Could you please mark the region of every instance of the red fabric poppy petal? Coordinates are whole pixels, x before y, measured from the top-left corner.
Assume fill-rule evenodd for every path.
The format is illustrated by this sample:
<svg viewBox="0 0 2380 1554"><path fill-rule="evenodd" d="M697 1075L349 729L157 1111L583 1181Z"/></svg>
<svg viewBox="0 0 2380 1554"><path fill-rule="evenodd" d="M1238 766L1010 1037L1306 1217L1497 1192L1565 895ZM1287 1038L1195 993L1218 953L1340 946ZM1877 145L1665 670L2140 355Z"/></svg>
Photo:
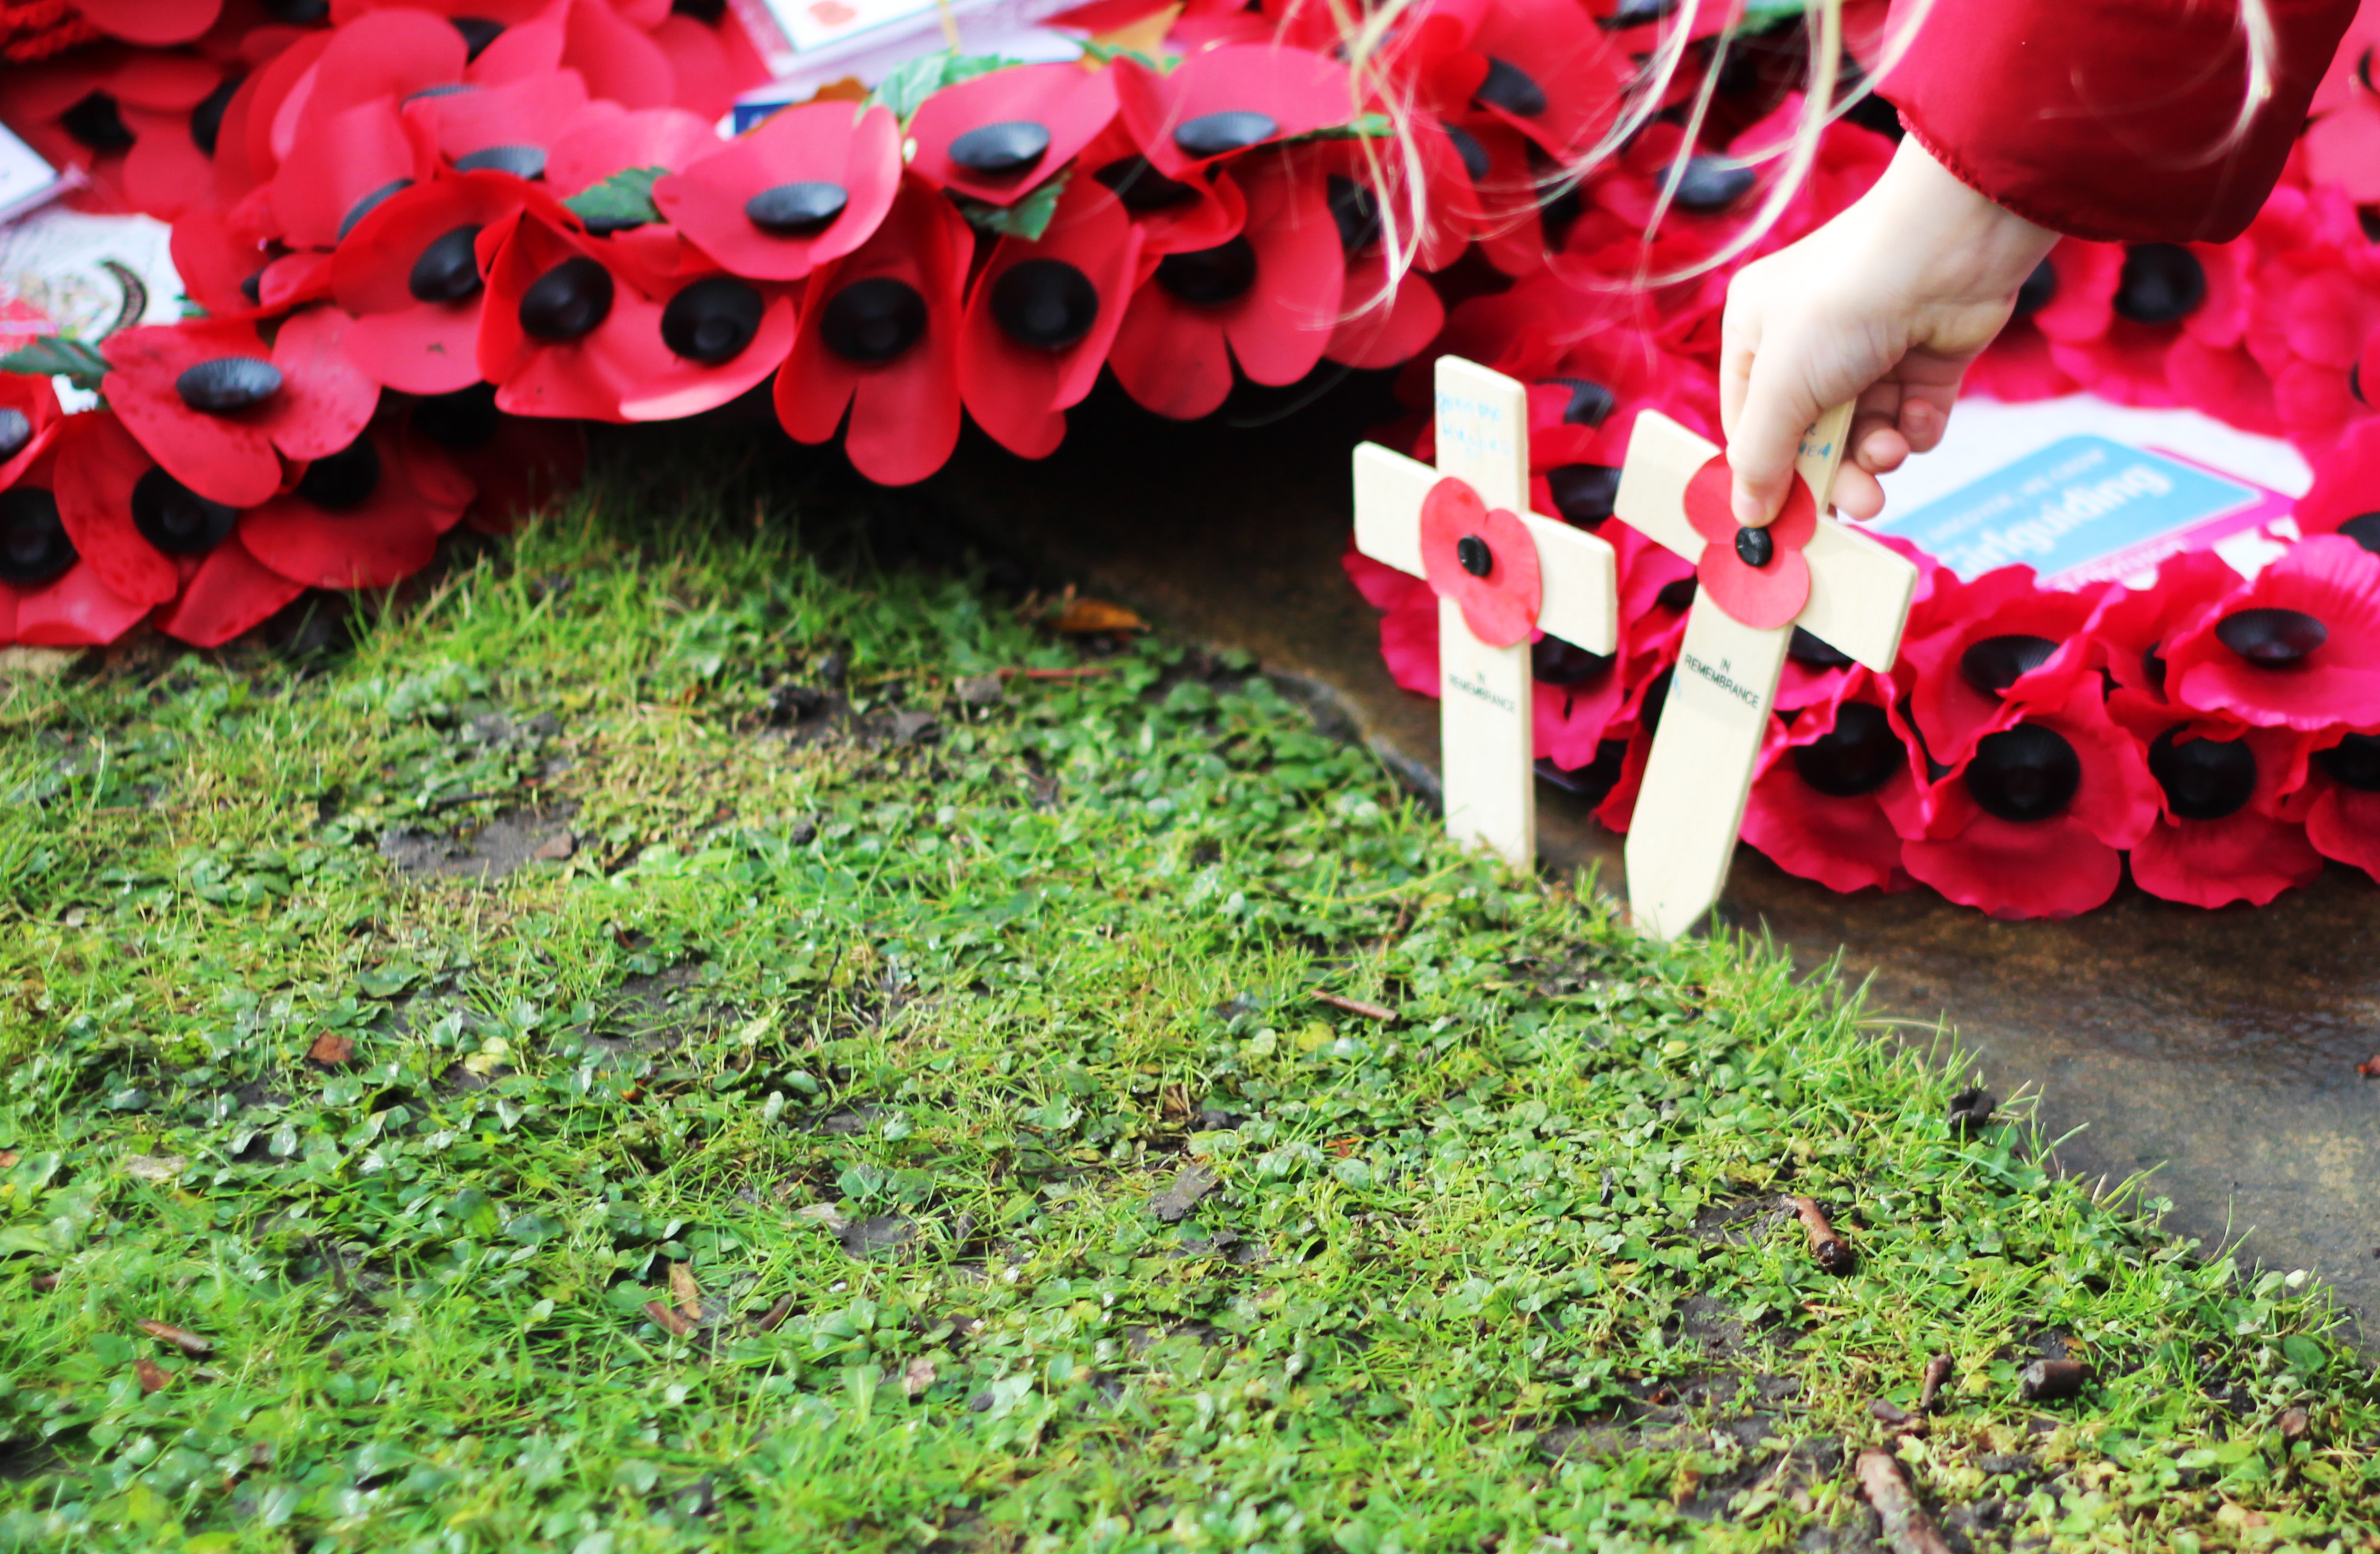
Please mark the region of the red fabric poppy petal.
<svg viewBox="0 0 2380 1554"><path fill-rule="evenodd" d="M416 99L403 105L403 115L424 124L440 155L451 162L492 147L521 145L546 147L589 103L586 84L573 72L565 70L474 90Z"/></svg>
<svg viewBox="0 0 2380 1554"><path fill-rule="evenodd" d="M2279 820L2248 808L2216 820L2161 820L2130 854L2133 879L2144 891L2160 897L2210 909L2240 900L2262 907L2287 890L2310 884L2323 870L2323 857L2308 841L2304 826Z"/></svg>
<svg viewBox="0 0 2380 1554"><path fill-rule="evenodd" d="M273 494L280 488L283 467L258 411L216 417L189 410L174 387L183 369L217 356L241 355L267 360L269 356L249 328L237 324L188 325L140 327L110 334L102 348L110 367L101 390L126 427L154 459L197 493L238 508L251 506Z"/></svg>
<svg viewBox="0 0 2380 1554"><path fill-rule="evenodd" d="M128 198L139 211L171 223L192 212L212 208L215 196L212 163L199 151L188 132L188 112L163 113L125 107L120 115L137 138L123 164L123 186Z"/></svg>
<svg viewBox="0 0 2380 1554"><path fill-rule="evenodd" d="M880 105L859 113L846 101L824 101L782 110L753 130L676 173L657 180L652 192L657 207L680 231L732 273L754 279L794 280L808 275L814 267L860 249L882 223L901 186L901 132L897 119ZM773 236L756 227L745 212L746 201L766 188L795 182L831 182L844 188L848 201L837 219L815 236Z"/></svg>
<svg viewBox="0 0 2380 1554"><path fill-rule="evenodd" d="M2380 507L2380 419L2373 419L2355 428L2315 464L2313 483L2297 504L2293 513L2302 533L2335 533L2341 524Z"/></svg>
<svg viewBox="0 0 2380 1554"><path fill-rule="evenodd" d="M1779 547L1768 565L1755 569L1738 556L1731 539L1725 544L1707 544L1697 564L1696 577L1706 597L1731 618L1755 628L1772 629L1790 625L1808 601L1812 579L1807 562L1798 550Z"/></svg>
<svg viewBox="0 0 2380 1554"><path fill-rule="evenodd" d="M1241 165L1239 180L1247 199L1246 236L1257 252L1257 284L1244 297L1216 310L1239 367L1256 382L1277 386L1296 382L1318 364L1335 327L1345 274L1343 251L1321 177L1302 176L1283 158L1267 157Z"/></svg>
<svg viewBox="0 0 2380 1554"><path fill-rule="evenodd" d="M723 29L740 24L724 20L717 30L684 14L671 14L650 33L653 42L669 57L675 81L675 103L710 124L726 115L738 93L766 82L769 75L757 60L733 51L722 36Z"/></svg>
<svg viewBox="0 0 2380 1554"><path fill-rule="evenodd" d="M242 313L255 305L240 288L241 283L260 273L267 263L267 252L257 243L236 236L221 218L206 211L188 212L174 223L169 249L170 258L188 297L215 316Z"/></svg>
<svg viewBox="0 0 2380 1554"><path fill-rule="evenodd" d="M919 107L909 127L916 150L907 163L914 173L947 188L998 205L1007 205L1045 181L1093 140L1117 113L1117 89L1111 70L1087 70L1072 62L1024 66L990 72L935 92ZM949 148L959 136L988 125L1019 120L1038 123L1049 133L1049 147L1037 164L1018 176L987 176L961 165L951 157Z"/></svg>
<svg viewBox="0 0 2380 1554"><path fill-rule="evenodd" d="M1375 302L1359 314L1340 320L1322 353L1326 359L1358 369L1378 369L1395 366L1418 355L1442 329L1446 311L1434 287L1419 273L1409 272L1400 280L1393 297ZM1384 274L1385 261L1375 252L1351 262L1342 295L1350 299L1376 298Z"/></svg>
<svg viewBox="0 0 2380 1554"><path fill-rule="evenodd" d="M367 315L354 320L345 334L345 349L357 369L380 385L412 395L436 395L454 392L481 382L474 353L480 324L480 302L477 298L462 304L419 305L402 311Z"/></svg>
<svg viewBox="0 0 2380 1554"><path fill-rule="evenodd" d="M1220 408L1232 389L1232 371L1221 319L1212 310L1182 303L1154 283L1142 285L1135 294L1110 350L1108 364L1135 403L1156 414L1177 419L1196 419Z"/></svg>
<svg viewBox="0 0 2380 1554"><path fill-rule="evenodd" d="M586 459L586 435L578 421L505 417L492 436L478 446L450 455L461 476L475 486L478 493L465 516L471 528L485 534L507 534L524 518L581 484Z"/></svg>
<svg viewBox="0 0 2380 1554"><path fill-rule="evenodd" d="M213 26L223 6L223 0L77 0L73 8L103 31L126 42L151 46L179 44L199 38Z"/></svg>
<svg viewBox="0 0 2380 1554"><path fill-rule="evenodd" d="M2210 611L2168 651L2169 683L2179 698L2196 708L2229 712L2247 722L2313 731L2337 722L2361 728L2380 724L2380 559L2342 536L2320 535L2300 541L2242 589ZM2326 642L2301 663L2283 669L2260 669L2223 647L2216 632L2221 619L2241 609L2268 607L2302 611L2325 624Z"/></svg>
<svg viewBox="0 0 2380 1554"><path fill-rule="evenodd" d="M963 325L958 358L959 383L964 403L979 426L1004 446L1022 456L1040 458L1054 451L1064 434L1064 411L1087 395L1124 316L1141 237L1119 201L1094 179L1071 180L1060 198L1050 224L1038 242L1004 237L973 285ZM1056 351L1020 343L1006 334L993 315L992 297L1002 275L1029 260L1070 263L1092 285L1099 300L1092 325L1073 344Z"/></svg>
<svg viewBox="0 0 2380 1554"><path fill-rule="evenodd" d="M82 561L112 592L145 607L172 601L180 587L179 568L141 536L132 518L131 495L135 483L153 464L115 418L104 414L74 417L72 430L58 448L53 488L62 523Z"/></svg>
<svg viewBox="0 0 2380 1554"><path fill-rule="evenodd" d="M659 338L660 310L654 310L651 334L637 334L635 346L615 358L623 368L633 367L638 375L624 384L619 411L628 420L677 419L728 403L769 377L789 356L796 330L796 313L791 297L780 296L769 301L752 340L737 357L718 365L704 365L675 356ZM606 332L597 332L607 338L593 345L597 352L609 355L617 348Z"/></svg>
<svg viewBox="0 0 2380 1554"><path fill-rule="evenodd" d="M1949 839L1905 842L1902 861L1910 874L1955 903L1978 908L2000 918L2065 917L2094 909L2110 899L2121 879L2120 855L2070 816L2023 825L1978 813L1959 834Z"/></svg>
<svg viewBox="0 0 2380 1554"><path fill-rule="evenodd" d="M171 605L159 613L154 625L165 635L196 647L215 648L253 628L304 593L306 585L280 576L255 560L235 536L204 557Z"/></svg>
<svg viewBox="0 0 2380 1554"><path fill-rule="evenodd" d="M459 32L442 16L409 6L377 7L334 29L315 76L309 112L340 112L354 105L382 98L402 98L428 87L457 83L463 80L468 48Z"/></svg>
<svg viewBox="0 0 2380 1554"><path fill-rule="evenodd" d="M272 500L243 515L237 535L256 559L285 578L309 586L334 589L387 587L419 570L432 558L438 536L458 520L469 493L446 491L442 501L424 495L395 435L383 428L371 432L382 463L382 478L366 501L353 510L331 514L293 493Z"/></svg>
<svg viewBox="0 0 2380 1554"><path fill-rule="evenodd" d="M281 452L294 460L310 460L336 453L352 443L370 422L379 398L379 385L354 366L343 346L344 336L352 321L335 308L320 307L294 315L281 325L271 358L285 378L282 391L260 409L260 422Z"/></svg>
<svg viewBox="0 0 2380 1554"><path fill-rule="evenodd" d="M296 247L329 249L337 244L341 228L352 208L368 194L418 174L416 150L392 96L360 103L334 114L311 115L307 133L292 148L272 182L272 208L285 241Z"/></svg>
<svg viewBox="0 0 2380 1554"><path fill-rule="evenodd" d="M1421 516L1421 547L1427 578L1439 597L1454 599L1474 636L1493 646L1511 647L1531 638L1542 598L1542 581L1536 544L1525 525L1509 510L1486 508L1477 492L1464 481L1450 476L1437 482L1425 498ZM1465 539L1482 540L1488 549L1490 571L1476 577L1461 563L1459 547Z"/></svg>
<svg viewBox="0 0 2380 1554"><path fill-rule="evenodd" d="M1903 843L1873 795L1840 797L1820 794L1802 780L1789 762L1779 762L1755 783L1747 805L1741 837L1786 871L1845 893L1871 887L1891 893L1911 889L1914 881L1902 864Z"/></svg>
<svg viewBox="0 0 2380 1554"><path fill-rule="evenodd" d="M2380 793L2368 793L2333 785L2317 797L2306 815L2307 839L2323 856L2358 868L2380 879Z"/></svg>
<svg viewBox="0 0 2380 1554"><path fill-rule="evenodd" d="M574 195L620 172L643 167L682 168L719 143L710 124L691 113L674 107L597 114L596 107L611 108L612 104L590 104L551 146L545 170L545 183L561 196Z"/></svg>
<svg viewBox="0 0 2380 1554"><path fill-rule="evenodd" d="M1274 121L1279 136L1295 135L1346 122L1355 111L1347 67L1321 55L1273 42L1228 44L1188 55L1171 72L1162 74L1123 57L1111 65L1123 118L1149 162L1166 176L1180 179L1206 160L1189 157L1172 139L1175 127L1212 113L1238 110L1258 111Z"/></svg>
<svg viewBox="0 0 2380 1554"><path fill-rule="evenodd" d="M332 292L342 309L353 315L401 311L421 306L408 286L412 268L427 247L458 227L495 225L533 202L552 208L528 183L510 175L491 170L432 178L393 195L359 220L333 255L331 276Z"/></svg>
<svg viewBox="0 0 2380 1554"><path fill-rule="evenodd" d="M668 55L647 32L632 25L601 0L576 0L569 11L563 64L581 74L591 96L614 101L630 109L666 107L676 102L675 72Z"/></svg>
<svg viewBox="0 0 2380 1554"><path fill-rule="evenodd" d="M14 640L27 645L65 647L104 645L116 640L149 613L151 606L115 594L90 565L76 565L50 583L35 589L17 591L0 583L0 594L15 593Z"/></svg>

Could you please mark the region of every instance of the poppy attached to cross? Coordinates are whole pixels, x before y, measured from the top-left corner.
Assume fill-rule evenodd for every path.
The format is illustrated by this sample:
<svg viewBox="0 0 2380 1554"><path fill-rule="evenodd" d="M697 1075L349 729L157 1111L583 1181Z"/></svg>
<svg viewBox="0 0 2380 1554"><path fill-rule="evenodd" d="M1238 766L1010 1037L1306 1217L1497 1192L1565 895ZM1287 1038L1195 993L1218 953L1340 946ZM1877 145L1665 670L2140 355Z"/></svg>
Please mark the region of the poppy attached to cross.
<svg viewBox="0 0 2380 1554"><path fill-rule="evenodd" d="M1657 412L1644 412L1635 422L1615 504L1617 517L1695 563L1699 588L1646 765L1624 853L1633 921L1662 940L1679 937L1715 902L1725 882L1792 631L1797 625L1880 674L1891 672L1912 601L1918 568L1879 542L1825 516L1851 424L1852 406L1829 410L1803 438L1791 497L1767 529L1739 528L1730 512L1731 475L1720 449Z"/></svg>
<svg viewBox="0 0 2380 1554"><path fill-rule="evenodd" d="M1427 579L1439 597L1443 790L1446 825L1456 840L1483 842L1520 868L1531 866L1536 843L1531 644L1538 631L1598 654L1614 650L1617 610L1614 553L1608 541L1528 511L1527 393L1522 383L1473 363L1448 356L1436 368L1436 468L1373 443L1359 445L1354 454L1356 546L1371 558Z"/></svg>

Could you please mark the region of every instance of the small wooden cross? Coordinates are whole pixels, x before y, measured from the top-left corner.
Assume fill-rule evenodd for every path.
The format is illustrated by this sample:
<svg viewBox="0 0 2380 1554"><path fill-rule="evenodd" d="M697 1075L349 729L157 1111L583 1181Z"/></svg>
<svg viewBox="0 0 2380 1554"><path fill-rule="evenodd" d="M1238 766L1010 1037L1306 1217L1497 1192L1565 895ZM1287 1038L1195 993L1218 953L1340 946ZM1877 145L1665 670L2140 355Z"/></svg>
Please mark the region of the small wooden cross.
<svg viewBox="0 0 2380 1554"><path fill-rule="evenodd" d="M1430 580L1439 594L1443 799L1446 827L1459 842L1482 842L1521 868L1533 866L1536 831L1531 643L1533 627L1595 653L1610 654L1616 644L1616 568L1609 543L1564 523L1528 512L1527 392L1521 382L1466 360L1447 356L1436 364L1436 467L1368 443L1354 450L1356 546L1374 560Z"/></svg>
<svg viewBox="0 0 2380 1554"><path fill-rule="evenodd" d="M1800 626L1860 663L1888 674L1895 662L1919 573L1914 565L1873 539L1825 516L1854 410L1849 403L1831 409L1803 436L1795 466L1797 490L1769 530L1740 530L1728 506L1731 480L1718 447L1658 413L1641 413L1633 429L1615 504L1615 516L1696 565L1699 582L1623 851L1633 915L1639 929L1664 940L1680 937L1715 903L1726 880L1793 628Z"/></svg>

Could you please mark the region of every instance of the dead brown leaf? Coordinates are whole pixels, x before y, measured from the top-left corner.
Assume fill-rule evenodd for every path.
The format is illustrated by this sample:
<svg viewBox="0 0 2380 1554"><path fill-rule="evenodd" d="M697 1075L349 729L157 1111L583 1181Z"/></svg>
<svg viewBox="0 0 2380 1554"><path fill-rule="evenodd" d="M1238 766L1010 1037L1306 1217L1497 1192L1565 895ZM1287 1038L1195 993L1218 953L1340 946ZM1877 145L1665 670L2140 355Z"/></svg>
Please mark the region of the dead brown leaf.
<svg viewBox="0 0 2380 1554"><path fill-rule="evenodd" d="M0 1149L0 1170L13 1167L18 1163L19 1158L18 1151Z"/></svg>
<svg viewBox="0 0 2380 1554"><path fill-rule="evenodd" d="M754 1326L762 1332L773 1331L791 1315L795 1305L794 1297L789 1294L781 1297L765 1312L755 1320Z"/></svg>
<svg viewBox="0 0 2380 1554"><path fill-rule="evenodd" d="M937 1378L936 1368L929 1359L918 1356L908 1364L903 1378L903 1389L905 1395L911 1398L917 1397L933 1385Z"/></svg>
<svg viewBox="0 0 2380 1554"><path fill-rule="evenodd" d="M702 1316L701 1295L688 1264L674 1262L669 1266L669 1281L673 1298L686 1318L698 1322Z"/></svg>
<svg viewBox="0 0 2380 1554"><path fill-rule="evenodd" d="M160 1320L143 1318L137 1323L138 1327L151 1337L173 1344L193 1356L203 1357L211 1353L213 1346L211 1340L184 1329Z"/></svg>
<svg viewBox="0 0 2380 1554"><path fill-rule="evenodd" d="M307 1055L309 1061L324 1066L334 1067L347 1063L353 1056L355 1044L352 1038L335 1033L326 1032L318 1036L310 1047Z"/></svg>
<svg viewBox="0 0 2380 1554"><path fill-rule="evenodd" d="M46 1272L34 1275L31 1280L31 1288L38 1293L49 1293L55 1290L59 1283L59 1275L54 1272Z"/></svg>
<svg viewBox="0 0 2380 1554"><path fill-rule="evenodd" d="M644 1304L644 1311L655 1324L673 1335L684 1337L695 1331L695 1323L661 1300L650 1300Z"/></svg>
<svg viewBox="0 0 2380 1554"><path fill-rule="evenodd" d="M1124 607L1094 599L1074 598L1066 601L1062 610L1050 621L1052 628L1065 635L1095 635L1108 633L1142 631L1148 629L1147 623L1134 612Z"/></svg>
<svg viewBox="0 0 2380 1554"><path fill-rule="evenodd" d="M150 1359L143 1357L135 1362L135 1371L143 1393L154 1393L165 1388L172 1379L171 1374Z"/></svg>

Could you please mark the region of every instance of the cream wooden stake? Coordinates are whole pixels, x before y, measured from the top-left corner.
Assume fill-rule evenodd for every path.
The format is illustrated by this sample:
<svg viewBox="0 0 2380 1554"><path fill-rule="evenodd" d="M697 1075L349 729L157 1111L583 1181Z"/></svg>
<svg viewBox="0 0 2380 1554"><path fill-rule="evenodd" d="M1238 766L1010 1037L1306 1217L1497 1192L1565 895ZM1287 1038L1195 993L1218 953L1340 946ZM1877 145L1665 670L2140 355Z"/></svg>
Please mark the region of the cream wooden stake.
<svg viewBox="0 0 2380 1554"><path fill-rule="evenodd" d="M1559 521L1528 513L1527 395L1523 383L1468 361L1448 356L1436 364L1436 467L1375 444L1361 444L1354 454L1356 542L1366 555L1410 574L1422 577L1421 516L1425 498L1440 479L1453 475L1469 483L1489 507L1519 516L1535 543L1543 586L1537 624L1545 632L1592 652L1609 653L1615 647L1617 605L1614 553L1607 541ZM1533 865L1536 827L1531 656L1527 641L1507 649L1483 642L1471 632L1458 605L1439 599L1442 765L1445 824L1457 841L1483 843L1522 868Z"/></svg>
<svg viewBox="0 0 2380 1554"><path fill-rule="evenodd" d="M1888 673L1896 660L1918 576L1915 565L1878 542L1826 516L1854 407L1844 404L1828 412L1803 439L1796 467L1812 491L1820 515L1815 536L1802 551L1812 575L1809 600L1792 622L1771 630L1748 626L1726 614L1705 591L1693 605L1623 852L1633 916L1639 929L1664 940L1679 938L1715 903L1725 883L1793 626L1798 625L1862 664ZM1720 449L1675 422L1649 410L1635 421L1615 504L1616 516L1691 561L1700 557L1706 541L1687 520L1684 499L1688 480Z"/></svg>

